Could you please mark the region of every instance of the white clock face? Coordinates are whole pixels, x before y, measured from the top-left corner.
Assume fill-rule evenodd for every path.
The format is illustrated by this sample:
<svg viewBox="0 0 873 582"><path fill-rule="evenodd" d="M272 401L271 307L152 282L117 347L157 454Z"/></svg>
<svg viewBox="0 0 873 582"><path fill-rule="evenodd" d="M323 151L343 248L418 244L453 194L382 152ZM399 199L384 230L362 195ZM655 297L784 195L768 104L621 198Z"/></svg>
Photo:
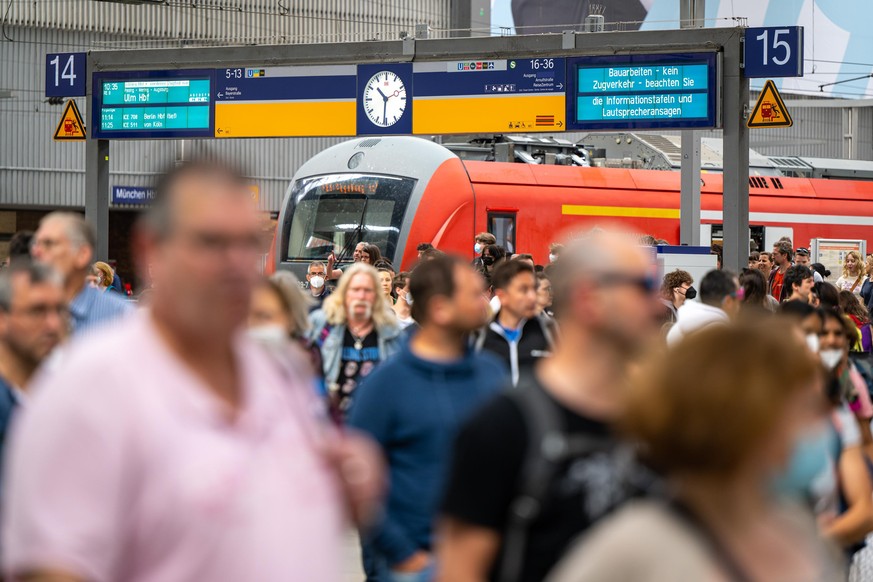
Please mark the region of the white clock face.
<svg viewBox="0 0 873 582"><path fill-rule="evenodd" d="M398 75L389 71L380 71L371 77L365 87L363 95L363 105L367 116L374 125L381 127L389 127L401 120L407 105L407 97L405 85Z"/></svg>

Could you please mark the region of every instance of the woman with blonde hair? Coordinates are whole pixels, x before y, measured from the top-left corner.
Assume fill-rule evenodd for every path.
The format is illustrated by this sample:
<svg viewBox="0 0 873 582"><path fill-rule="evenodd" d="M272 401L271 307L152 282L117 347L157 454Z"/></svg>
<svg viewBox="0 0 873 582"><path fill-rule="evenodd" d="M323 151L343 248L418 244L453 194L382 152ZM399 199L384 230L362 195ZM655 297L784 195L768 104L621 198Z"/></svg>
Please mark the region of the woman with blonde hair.
<svg viewBox="0 0 873 582"><path fill-rule="evenodd" d="M115 274L111 266L104 262L98 261L93 264L92 269L92 275L95 279L95 286L102 291L111 290L115 290L112 286Z"/></svg>
<svg viewBox="0 0 873 582"><path fill-rule="evenodd" d="M837 289L842 290L850 291L860 298L861 292L864 282L868 279L868 275L865 271L865 264L859 252L852 250L847 253L843 267L843 274L836 282Z"/></svg>

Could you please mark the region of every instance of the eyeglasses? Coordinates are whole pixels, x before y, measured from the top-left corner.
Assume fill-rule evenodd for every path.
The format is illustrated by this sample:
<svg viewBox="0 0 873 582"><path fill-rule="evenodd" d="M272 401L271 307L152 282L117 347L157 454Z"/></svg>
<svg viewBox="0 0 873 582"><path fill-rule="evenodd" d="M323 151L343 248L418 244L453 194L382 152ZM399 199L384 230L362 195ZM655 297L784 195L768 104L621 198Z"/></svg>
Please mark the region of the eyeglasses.
<svg viewBox="0 0 873 582"><path fill-rule="evenodd" d="M31 242L30 249L42 249L49 250L64 243L64 239L39 238L41 239L35 239Z"/></svg>
<svg viewBox="0 0 873 582"><path fill-rule="evenodd" d="M69 319L70 312L66 305L35 305L26 309L14 310L10 310L10 314L19 314L29 319L36 320L43 320L47 319L49 315L54 315L63 320Z"/></svg>
<svg viewBox="0 0 873 582"><path fill-rule="evenodd" d="M809 249L805 248L799 248L795 251L797 255L806 256L810 256L810 252Z"/></svg>
<svg viewBox="0 0 873 582"><path fill-rule="evenodd" d="M640 276L618 273L608 273L600 276L598 281L601 285L610 286L630 286L635 287L643 293L650 294L656 291L659 287L658 282L653 276L648 275Z"/></svg>

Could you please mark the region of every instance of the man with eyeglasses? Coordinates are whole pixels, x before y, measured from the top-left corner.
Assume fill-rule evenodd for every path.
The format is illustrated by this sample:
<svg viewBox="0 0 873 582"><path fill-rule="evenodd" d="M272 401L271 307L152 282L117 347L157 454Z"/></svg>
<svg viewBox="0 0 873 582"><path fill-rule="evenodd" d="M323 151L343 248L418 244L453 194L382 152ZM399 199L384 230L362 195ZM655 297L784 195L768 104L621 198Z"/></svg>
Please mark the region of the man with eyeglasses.
<svg viewBox="0 0 873 582"><path fill-rule="evenodd" d="M330 291L327 287L326 282L326 267L324 263L320 261L312 261L309 266L306 277L307 285L311 296L314 301L310 309L310 312L320 309L325 298L330 295Z"/></svg>
<svg viewBox="0 0 873 582"><path fill-rule="evenodd" d="M39 377L34 397L17 420L9 446L3 518L3 568L10 579L50 582L189 580L228 582L340 581L344 509L360 519L369 515L381 475L375 448L356 436L336 433L324 418L303 369L273 358L243 333L263 251L261 221L244 179L223 164L194 163L173 168L157 185L155 199L134 232L135 257L142 273L149 265L155 283L149 309L139 311L120 325L73 347L58 367Z"/></svg>
<svg viewBox="0 0 873 582"><path fill-rule="evenodd" d="M670 330L667 336L667 344L672 345L677 344L686 336L711 325L728 323L733 318L738 315L742 302L742 292L737 277L732 272L724 270L714 270L707 273L700 282L700 302L687 302L678 310L676 323Z"/></svg>
<svg viewBox="0 0 873 582"><path fill-rule="evenodd" d="M96 246L96 236L91 226L81 215L68 212L53 212L43 218L32 242L31 254L36 261L50 266L62 276L65 296L70 308L72 335L77 336L90 333L104 324L118 319L132 310L130 305L116 293L104 293L86 283L94 258L94 250Z"/></svg>
<svg viewBox="0 0 873 582"><path fill-rule="evenodd" d="M553 308L561 335L550 358L541 359L526 379L489 402L464 424L454 445L454 456L437 536L437 580L448 582L463 580L508 580L527 582L543 580L572 541L630 496L615 450L617 445L612 426L622 410L623 391L631 363L657 334L660 305L651 254L640 248L636 238L600 231L568 245L550 269L553 291Z"/></svg>
<svg viewBox="0 0 873 582"><path fill-rule="evenodd" d="M27 259L18 259L0 273L0 454L5 450L6 435L9 422L16 408L23 402L32 378L40 365L62 341L66 332L68 321L68 313L60 276L48 267L36 264Z"/></svg>

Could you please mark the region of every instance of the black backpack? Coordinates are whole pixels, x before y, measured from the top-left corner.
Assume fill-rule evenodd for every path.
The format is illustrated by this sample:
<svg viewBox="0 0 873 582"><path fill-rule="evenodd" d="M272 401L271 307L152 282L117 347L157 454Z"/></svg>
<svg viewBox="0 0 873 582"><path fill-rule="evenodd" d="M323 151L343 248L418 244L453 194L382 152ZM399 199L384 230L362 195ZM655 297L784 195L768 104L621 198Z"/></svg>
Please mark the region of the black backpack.
<svg viewBox="0 0 873 582"><path fill-rule="evenodd" d="M542 514L548 502L547 496L549 488L563 463L573 458L610 449L621 474L635 492L650 488L653 480L647 473L644 484L638 477L634 477L636 464L633 450L627 446L616 445L611 438L567 434L561 412L550 396L544 392L530 375L523 375L519 380L518 386L506 393L522 413L528 433L528 444L515 496L510 506L506 529L504 533L502 553L498 570L500 582L517 582L522 574L530 527Z"/></svg>

